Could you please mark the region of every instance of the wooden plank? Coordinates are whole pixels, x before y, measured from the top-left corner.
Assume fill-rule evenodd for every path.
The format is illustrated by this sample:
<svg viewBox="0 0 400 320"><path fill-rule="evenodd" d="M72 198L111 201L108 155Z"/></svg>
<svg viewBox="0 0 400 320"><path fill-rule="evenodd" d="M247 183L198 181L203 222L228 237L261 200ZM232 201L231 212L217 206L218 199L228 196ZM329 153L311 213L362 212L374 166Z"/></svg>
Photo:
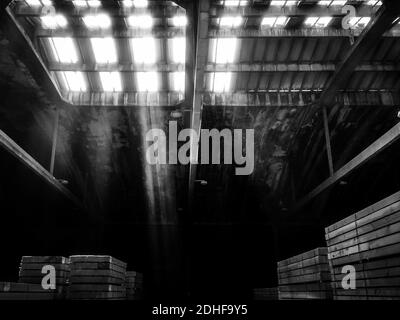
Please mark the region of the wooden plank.
<svg viewBox="0 0 400 320"><path fill-rule="evenodd" d="M338 236L351 231L359 227L363 226L372 222L383 218L392 215L400 210L400 202L396 202L388 205L380 209L375 210L371 212L370 211L368 215L364 215L358 219L358 214L352 215L356 218L354 221L335 230L328 233L328 239L330 240Z"/></svg>
<svg viewBox="0 0 400 320"><path fill-rule="evenodd" d="M346 256L353 255L359 253L367 252L384 247L386 247L400 243L400 233L397 233L376 239L369 242L359 244L333 252L328 254L329 259L335 259ZM391 254L395 254L399 252L394 252Z"/></svg>
<svg viewBox="0 0 400 320"><path fill-rule="evenodd" d="M118 278L103 276L92 276L84 277L78 276L80 277L71 276L70 279L70 283L73 284L115 284L119 285L125 282L123 281L125 280Z"/></svg>
<svg viewBox="0 0 400 320"><path fill-rule="evenodd" d="M362 279L356 280L356 288L360 288L379 287L400 287L400 277L392 277L388 278L380 278L366 279ZM342 288L341 279L340 281L332 282L332 286L337 290L338 289L344 289Z"/></svg>
<svg viewBox="0 0 400 320"><path fill-rule="evenodd" d="M290 284L299 283L316 282L320 281L321 282L326 281L330 281L331 277L330 272L319 272L321 273L316 273L314 274L296 277L285 279L278 279L278 281L279 285L283 285Z"/></svg>
<svg viewBox="0 0 400 320"><path fill-rule="evenodd" d="M304 275L313 274L319 272L329 272L329 266L328 264L324 264L322 265L316 265L312 267L303 268L291 271L281 272L278 274L280 279L283 279L292 277L296 277Z"/></svg>
<svg viewBox="0 0 400 320"><path fill-rule="evenodd" d="M400 221L400 211L366 225L365 225L360 228L355 229L333 238L327 241L328 247L328 251L332 249L329 248L334 245L356 237L372 231L383 227L389 225L393 224Z"/></svg>
<svg viewBox="0 0 400 320"><path fill-rule="evenodd" d="M71 279L73 277L110 277L124 280L125 282L125 273L115 272L117 271L111 270L80 270L72 269L70 275Z"/></svg>
<svg viewBox="0 0 400 320"><path fill-rule="evenodd" d="M279 273L299 269L306 267L308 267L320 264L324 264L328 263L328 259L327 255L320 255L322 256L317 256L312 258L306 259L299 262L295 263L285 266L279 267L278 270Z"/></svg>
<svg viewBox="0 0 400 320"><path fill-rule="evenodd" d="M99 284L71 284L68 290L71 292L125 292L125 288L124 287L119 285Z"/></svg>
<svg viewBox="0 0 400 320"><path fill-rule="evenodd" d="M317 256L322 255L327 255L327 248L317 248L312 250L311 250L292 257L278 262L278 267L284 266L304 260Z"/></svg>
<svg viewBox="0 0 400 320"><path fill-rule="evenodd" d="M72 265L71 269L75 263L105 263L114 264L121 267L122 268L126 269L127 264L126 263L111 256L93 255L73 255L75 256L70 256L70 261Z"/></svg>
<svg viewBox="0 0 400 320"><path fill-rule="evenodd" d="M365 260L375 259L388 256L392 256L399 255L400 251L400 243L396 243L391 245L367 251L354 254L348 256L340 257L335 259L331 259L330 262L333 266L337 266L349 264L356 262L359 262Z"/></svg>
<svg viewBox="0 0 400 320"><path fill-rule="evenodd" d="M368 233L364 233L360 235L346 241L333 245L329 247L329 253L332 257L337 252L339 252L348 248L351 248L355 246L362 246L368 243L372 243L374 239L375 240L395 234L400 233L400 228L400 222L399 222L380 228ZM399 235L399 241L400 243L400 234ZM369 228L373 226L370 225Z"/></svg>

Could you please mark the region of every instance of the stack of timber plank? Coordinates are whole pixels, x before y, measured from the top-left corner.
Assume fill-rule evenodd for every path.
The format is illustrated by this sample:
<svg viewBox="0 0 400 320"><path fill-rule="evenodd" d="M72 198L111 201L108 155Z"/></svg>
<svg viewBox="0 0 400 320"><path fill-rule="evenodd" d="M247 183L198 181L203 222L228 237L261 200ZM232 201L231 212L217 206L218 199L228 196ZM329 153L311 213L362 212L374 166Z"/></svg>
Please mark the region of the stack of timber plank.
<svg viewBox="0 0 400 320"><path fill-rule="evenodd" d="M285 300L308 299L331 299L332 297L331 276L328 261L327 248L318 248L279 262L278 263L279 300Z"/></svg>
<svg viewBox="0 0 400 320"><path fill-rule="evenodd" d="M21 301L38 300L58 300L63 296L63 292L56 288L55 290L44 290L41 284L36 284L15 283L11 282L0 282L0 300L10 301L15 300Z"/></svg>
<svg viewBox="0 0 400 320"><path fill-rule="evenodd" d="M18 283L6 282L0 283L0 300L48 300L61 299L65 298L66 290L68 285L69 273L69 261L67 258L59 256L23 256L20 265ZM56 287L53 289L44 289L42 285L42 279L49 273L43 269L46 266L50 266L54 267L55 273Z"/></svg>
<svg viewBox="0 0 400 320"><path fill-rule="evenodd" d="M126 295L125 281L126 275L126 263L123 262L110 256L90 255L79 255L70 257L70 264L71 268L69 293L68 298L74 300L126 300Z"/></svg>
<svg viewBox="0 0 400 320"><path fill-rule="evenodd" d="M330 226L325 229L334 290L334 298L338 300L383 300L400 299L400 192L399 192L377 203ZM354 266L356 273L356 288L345 290L342 285L342 281L346 274L342 272L344 266Z"/></svg>
<svg viewBox="0 0 400 320"><path fill-rule="evenodd" d="M142 274L135 271L127 271L126 276L125 282L126 290L126 294L127 300L141 300L143 297L143 276Z"/></svg>
<svg viewBox="0 0 400 320"><path fill-rule="evenodd" d="M259 301L261 300L266 301L275 300L279 300L278 289L277 287L274 288L257 288L253 290L254 301L255 300Z"/></svg>

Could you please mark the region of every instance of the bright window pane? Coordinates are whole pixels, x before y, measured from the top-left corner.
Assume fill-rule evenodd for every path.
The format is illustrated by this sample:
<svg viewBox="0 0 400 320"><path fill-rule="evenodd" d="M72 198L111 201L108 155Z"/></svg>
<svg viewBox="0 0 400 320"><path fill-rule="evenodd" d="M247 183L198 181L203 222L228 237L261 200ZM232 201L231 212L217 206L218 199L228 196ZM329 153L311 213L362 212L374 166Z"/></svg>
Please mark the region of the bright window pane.
<svg viewBox="0 0 400 320"><path fill-rule="evenodd" d="M62 63L74 63L78 62L78 57L76 47L73 39L69 37L64 38L58 37L54 37L56 38L49 38L49 43L56 61Z"/></svg>
<svg viewBox="0 0 400 320"><path fill-rule="evenodd" d="M118 92L122 91L122 86L121 77L119 72L101 72L99 73L103 91L108 92L114 92L114 91Z"/></svg>
<svg viewBox="0 0 400 320"><path fill-rule="evenodd" d="M237 39L235 38L223 38L219 39L216 39L214 43L215 44L214 49L214 62L217 63L233 63L236 55L237 45Z"/></svg>
<svg viewBox="0 0 400 320"><path fill-rule="evenodd" d="M173 38L172 41L172 61L175 63L185 63L186 59L186 39L182 37L183 38Z"/></svg>
<svg viewBox="0 0 400 320"><path fill-rule="evenodd" d="M91 29L107 29L111 27L112 21L111 23L111 18L106 14L98 14L94 15L88 15L83 18L83 20L86 26Z"/></svg>
<svg viewBox="0 0 400 320"><path fill-rule="evenodd" d="M137 75L137 80L138 90L140 92L155 92L159 90L159 77L157 73L155 72L139 72L135 74Z"/></svg>
<svg viewBox="0 0 400 320"><path fill-rule="evenodd" d="M117 56L115 43L113 38L91 38L91 42L94 55L97 63L116 63L117 61Z"/></svg>
<svg viewBox="0 0 400 320"><path fill-rule="evenodd" d="M223 72L216 72L211 76L210 89L211 91L218 92L225 92L230 91L231 85L231 83L232 73L228 72L227 73Z"/></svg>
<svg viewBox="0 0 400 320"><path fill-rule="evenodd" d="M61 73L61 77L64 83L67 90L70 91L76 92L85 91L87 90L86 82L83 73L81 72L66 71Z"/></svg>
<svg viewBox="0 0 400 320"><path fill-rule="evenodd" d="M135 63L142 64L155 64L156 62L156 46L155 39L151 37L146 37L142 38L135 38L131 39L131 45L133 57Z"/></svg>
<svg viewBox="0 0 400 320"><path fill-rule="evenodd" d="M228 16L220 18L220 26L223 27L231 27L231 28L235 27L239 27L243 23L243 19L241 16L229 17Z"/></svg>
<svg viewBox="0 0 400 320"><path fill-rule="evenodd" d="M171 72L172 82L172 90L178 92L184 92L185 90L185 72L173 72L172 74Z"/></svg>
<svg viewBox="0 0 400 320"><path fill-rule="evenodd" d="M152 28L154 23L153 18L149 15L133 15L129 17L128 18L128 22L129 26L133 28L146 29Z"/></svg>

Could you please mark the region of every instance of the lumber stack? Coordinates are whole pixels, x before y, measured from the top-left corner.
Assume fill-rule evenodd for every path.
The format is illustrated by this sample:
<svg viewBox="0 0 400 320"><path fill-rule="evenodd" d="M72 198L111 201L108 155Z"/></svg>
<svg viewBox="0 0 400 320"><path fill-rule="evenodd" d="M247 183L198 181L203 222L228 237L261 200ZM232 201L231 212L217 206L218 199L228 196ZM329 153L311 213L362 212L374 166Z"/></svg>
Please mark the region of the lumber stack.
<svg viewBox="0 0 400 320"><path fill-rule="evenodd" d="M332 299L332 290L330 282L331 279L327 253L327 248L318 248L279 262L278 263L279 300L311 299Z"/></svg>
<svg viewBox="0 0 400 320"><path fill-rule="evenodd" d="M141 300L143 295L143 276L142 274L135 271L127 271L126 276L125 282L126 290L126 296L127 300Z"/></svg>
<svg viewBox="0 0 400 320"><path fill-rule="evenodd" d="M126 299L125 277L126 277L126 263L123 262L110 256L87 255L70 256L70 263L71 269L70 276L69 299L78 300L122 300Z"/></svg>
<svg viewBox="0 0 400 320"><path fill-rule="evenodd" d="M42 284L43 277L48 273L43 269L47 266L54 267L56 278L56 285L58 286L65 287L68 283L70 269L69 264L69 259L61 256L23 256L21 260L19 271L19 283L36 284Z"/></svg>
<svg viewBox="0 0 400 320"><path fill-rule="evenodd" d="M44 290L41 284L36 284L16 283L10 282L0 282L0 300L10 301L13 300L25 301L26 300L58 300L63 296L63 292L62 288L57 288L54 290Z"/></svg>
<svg viewBox="0 0 400 320"><path fill-rule="evenodd" d="M334 290L334 298L338 300L351 300L400 299L400 192L377 203L330 226L325 229ZM343 268L349 265L353 266L356 271L356 289L345 290L341 282L346 275Z"/></svg>
<svg viewBox="0 0 400 320"><path fill-rule="evenodd" d="M262 300L266 301L271 300L277 300L279 299L278 292L278 288L276 287L274 288L257 288L253 290L253 292L254 300L258 300L258 301Z"/></svg>

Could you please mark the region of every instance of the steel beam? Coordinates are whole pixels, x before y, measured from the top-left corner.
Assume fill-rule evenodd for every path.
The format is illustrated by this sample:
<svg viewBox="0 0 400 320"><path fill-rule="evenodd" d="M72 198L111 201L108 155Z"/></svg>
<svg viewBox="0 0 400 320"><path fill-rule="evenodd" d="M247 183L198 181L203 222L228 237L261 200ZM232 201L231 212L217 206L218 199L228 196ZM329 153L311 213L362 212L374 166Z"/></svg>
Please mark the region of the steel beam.
<svg viewBox="0 0 400 320"><path fill-rule="evenodd" d="M341 180L353 172L367 162L381 153L400 138L400 123L399 123L372 144L362 152L341 168L334 173L331 177L326 180L313 190L307 195L295 206L294 211L296 211L305 205L317 196L332 187Z"/></svg>
<svg viewBox="0 0 400 320"><path fill-rule="evenodd" d="M25 166L30 170L41 178L45 182L51 187L60 193L75 204L77 207L82 207L81 202L66 188L58 181L54 178L55 177L51 174L33 158L8 136L2 131L0 129L0 146L18 160Z"/></svg>

